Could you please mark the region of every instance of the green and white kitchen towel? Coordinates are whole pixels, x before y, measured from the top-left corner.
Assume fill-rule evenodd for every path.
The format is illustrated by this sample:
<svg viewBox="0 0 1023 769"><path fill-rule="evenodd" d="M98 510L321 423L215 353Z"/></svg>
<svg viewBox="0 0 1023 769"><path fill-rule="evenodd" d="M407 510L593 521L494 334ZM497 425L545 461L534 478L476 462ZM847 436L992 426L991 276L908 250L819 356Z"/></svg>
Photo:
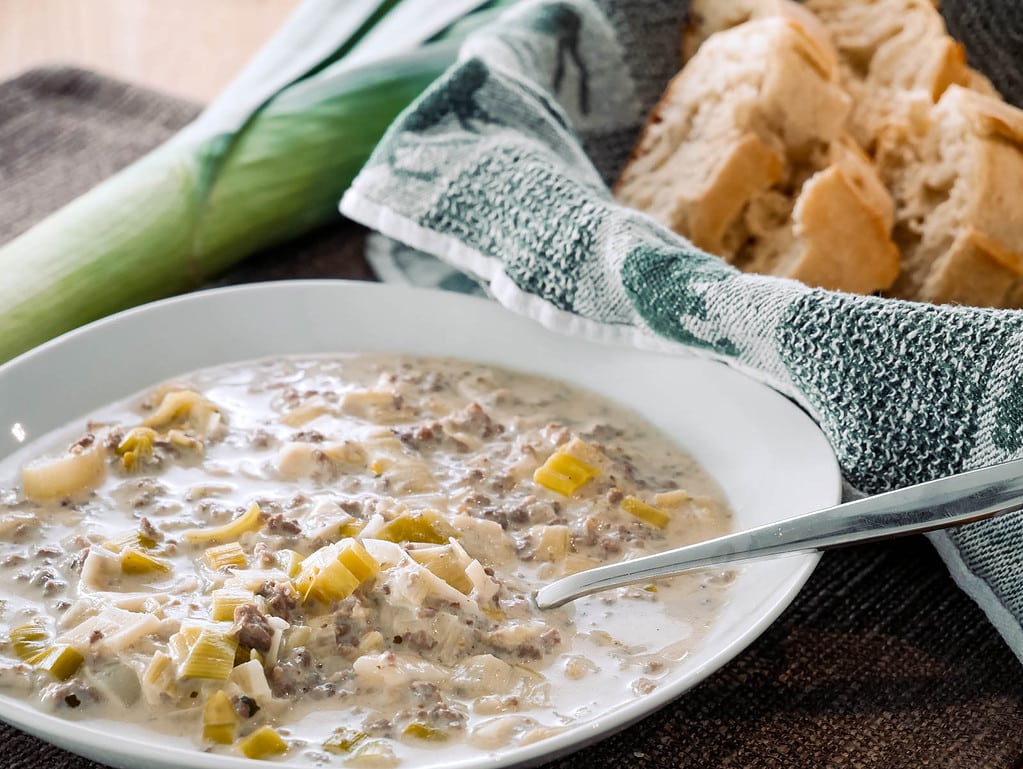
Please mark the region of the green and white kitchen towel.
<svg viewBox="0 0 1023 769"><path fill-rule="evenodd" d="M859 492L875 493L1023 455L1023 312L933 306L811 289L795 282L741 273L613 200L607 185L621 167L646 114L677 67L678 38L685 4L660 0L541 0L516 5L496 24L473 35L463 47L457 64L394 123L342 202L343 212L403 245L374 241L372 260L406 279L460 288L473 285L462 274L474 276L502 304L565 333L652 349L696 353L737 368L798 401L814 416L832 444L848 483ZM930 535L956 580L979 604L1023 661L1023 515L1014 515ZM1011 91L1019 74L1009 67L999 85ZM439 257L441 262L417 262L416 251Z"/></svg>

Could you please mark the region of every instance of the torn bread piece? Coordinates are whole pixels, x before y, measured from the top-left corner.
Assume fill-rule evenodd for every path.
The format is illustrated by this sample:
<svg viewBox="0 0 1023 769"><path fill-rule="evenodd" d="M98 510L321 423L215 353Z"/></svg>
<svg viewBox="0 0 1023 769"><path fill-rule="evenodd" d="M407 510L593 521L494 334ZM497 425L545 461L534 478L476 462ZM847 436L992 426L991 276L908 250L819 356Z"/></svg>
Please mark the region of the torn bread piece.
<svg viewBox="0 0 1023 769"><path fill-rule="evenodd" d="M753 19L774 16L796 20L819 38L827 40L837 63L840 83L854 100L846 126L856 141L872 155L880 132L889 123L905 120L907 114L922 105L934 104L951 84L959 85L996 98L997 92L985 76L967 66L964 47L948 35L944 21L932 0L806 0L802 5L786 0L692 0L682 43L683 61L687 61L710 35Z"/></svg>
<svg viewBox="0 0 1023 769"><path fill-rule="evenodd" d="M948 35L943 19L931 0L877 0L867 3L844 0L808 0L805 7L814 13L828 31L839 53L841 80L854 99L854 107L850 115L849 129L858 142L870 152L874 151L879 133L887 124L904 119L906 110L911 110L914 98L935 103L950 85L960 85L993 94L995 90L985 78L967 66L964 47Z"/></svg>
<svg viewBox="0 0 1023 769"><path fill-rule="evenodd" d="M747 232L756 234L739 249L736 264L747 271L793 278L813 286L856 293L869 293L890 285L898 276L899 254L890 237L893 219L893 204L870 163L850 137L844 136L831 146L829 165L806 179L791 207L790 216L775 216L773 228L770 217L760 216L766 198L753 204L745 221ZM754 224L759 216L762 224Z"/></svg>
<svg viewBox="0 0 1023 769"><path fill-rule="evenodd" d="M751 20L707 39L682 72L671 83L649 121L614 191L621 202L639 208L701 247L745 269L803 280L811 285L865 293L888 287L898 272L898 256L888 235L893 205L871 165L843 130L851 103L839 83L829 42L810 33L808 25L783 15Z"/></svg>
<svg viewBox="0 0 1023 769"><path fill-rule="evenodd" d="M830 67L837 67L837 54L824 27L814 14L792 0L694 0L690 3L686 23L683 28L681 52L683 62L688 62L695 54L698 49L711 35L753 20L771 17L780 17L803 27L806 33L821 43L829 58Z"/></svg>
<svg viewBox="0 0 1023 769"><path fill-rule="evenodd" d="M892 124L881 134L876 162L895 199L895 239L903 254L903 268L891 294L905 298L938 303L1014 307L1023 303L1023 218L1019 214L1019 193L1023 186L1023 112L998 100L958 86L950 86L935 106L904 124Z"/></svg>

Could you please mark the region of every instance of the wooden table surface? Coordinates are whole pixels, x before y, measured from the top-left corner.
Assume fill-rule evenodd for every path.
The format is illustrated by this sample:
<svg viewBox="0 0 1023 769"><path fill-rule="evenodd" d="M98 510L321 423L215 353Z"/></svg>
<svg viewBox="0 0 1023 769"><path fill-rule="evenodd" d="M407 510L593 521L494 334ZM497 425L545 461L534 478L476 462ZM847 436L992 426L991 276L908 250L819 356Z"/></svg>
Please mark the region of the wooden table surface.
<svg viewBox="0 0 1023 769"><path fill-rule="evenodd" d="M294 9L301 0L0 0L0 81L33 67L50 64L74 64L202 103L210 101Z"/></svg>

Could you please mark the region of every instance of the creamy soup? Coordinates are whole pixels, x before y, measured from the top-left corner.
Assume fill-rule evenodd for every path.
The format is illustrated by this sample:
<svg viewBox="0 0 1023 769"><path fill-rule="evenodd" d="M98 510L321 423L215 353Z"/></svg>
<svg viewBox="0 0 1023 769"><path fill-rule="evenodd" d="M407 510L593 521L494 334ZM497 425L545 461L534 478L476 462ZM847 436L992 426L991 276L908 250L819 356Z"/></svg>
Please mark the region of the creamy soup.
<svg viewBox="0 0 1023 769"><path fill-rule="evenodd" d="M73 429L44 439L0 466L0 573L4 581L0 685L66 717L101 717L147 723L147 728L189 736L198 750L360 766L428 764L533 743L653 691L699 641L726 597L731 572L708 571L589 597L545 613L530 602L535 589L563 575L722 534L731 517L716 484L675 444L636 414L577 386L458 360L392 356L335 356L263 360L200 371L93 414Z"/></svg>

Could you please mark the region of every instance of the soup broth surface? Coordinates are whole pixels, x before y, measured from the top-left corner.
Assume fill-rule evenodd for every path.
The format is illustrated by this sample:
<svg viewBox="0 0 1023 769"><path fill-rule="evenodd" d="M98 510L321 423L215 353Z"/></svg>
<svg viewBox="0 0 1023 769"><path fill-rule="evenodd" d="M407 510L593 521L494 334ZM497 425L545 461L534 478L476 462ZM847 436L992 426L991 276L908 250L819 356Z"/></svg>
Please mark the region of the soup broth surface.
<svg viewBox="0 0 1023 769"><path fill-rule="evenodd" d="M185 736L198 750L349 766L426 765L530 744L654 691L704 635L727 596L732 572L710 570L591 596L556 610L538 611L529 598L539 587L567 574L717 536L728 531L731 516L719 487L678 445L632 411L576 386L506 369L456 360L390 355L353 355L270 359L206 369L160 385L46 437L0 464L0 574L5 586L0 612L0 687L67 718L130 720L165 734Z"/></svg>

